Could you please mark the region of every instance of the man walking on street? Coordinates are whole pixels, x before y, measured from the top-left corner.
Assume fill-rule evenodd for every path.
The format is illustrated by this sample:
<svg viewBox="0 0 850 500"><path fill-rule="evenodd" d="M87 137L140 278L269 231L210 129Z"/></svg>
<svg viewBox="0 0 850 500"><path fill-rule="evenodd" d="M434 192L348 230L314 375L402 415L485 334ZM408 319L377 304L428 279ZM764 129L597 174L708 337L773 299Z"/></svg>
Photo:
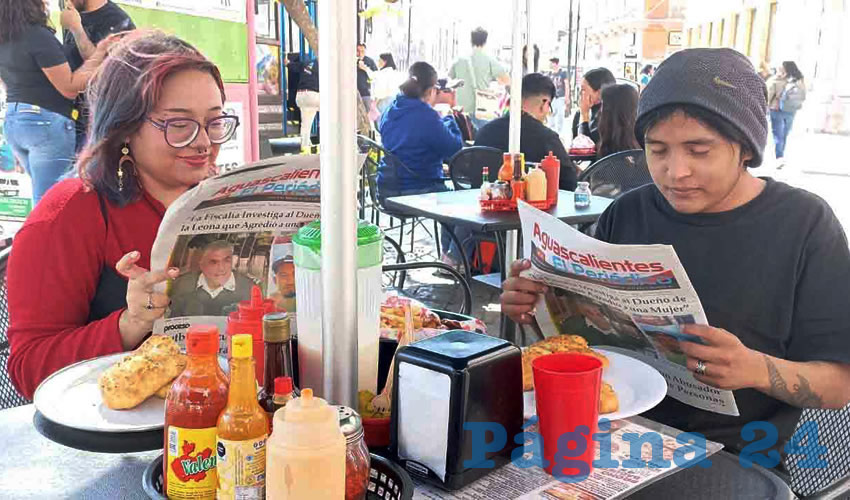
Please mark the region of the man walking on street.
<svg viewBox="0 0 850 500"><path fill-rule="evenodd" d="M567 103L567 93L566 88L568 77L567 71L559 67L559 57L550 58L551 70L548 75L554 84L556 91L556 95L552 103L552 113L548 119L548 126L561 136L562 133L566 113L570 112Z"/></svg>
<svg viewBox="0 0 850 500"><path fill-rule="evenodd" d="M94 52L98 43L112 34L136 29L131 19L123 10L110 0L65 0L65 7L60 17L60 21L64 31L64 38L63 42L65 55L72 71L76 71ZM78 151L85 145L88 120L88 108L85 102L85 93L80 93L75 102L75 108L78 114L76 121L76 146Z"/></svg>
<svg viewBox="0 0 850 500"><path fill-rule="evenodd" d="M511 82L509 75L501 65L484 51L488 36L488 32L479 26L471 34L472 52L470 56L459 59L452 66L449 73L450 78L464 79L465 84L457 90L457 104L463 107L464 112L468 113L479 130L486 122L475 117L475 90L487 90L491 82L496 81L503 85L507 85Z"/></svg>

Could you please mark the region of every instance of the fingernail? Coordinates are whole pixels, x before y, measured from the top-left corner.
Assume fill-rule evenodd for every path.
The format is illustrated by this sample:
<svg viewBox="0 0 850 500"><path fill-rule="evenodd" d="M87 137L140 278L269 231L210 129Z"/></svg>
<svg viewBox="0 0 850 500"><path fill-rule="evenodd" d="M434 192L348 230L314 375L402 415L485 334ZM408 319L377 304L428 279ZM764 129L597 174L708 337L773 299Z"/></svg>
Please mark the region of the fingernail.
<svg viewBox="0 0 850 500"><path fill-rule="evenodd" d="M141 254L137 251L132 251L130 255L132 259L133 258L138 258L140 255Z"/></svg>
<svg viewBox="0 0 850 500"><path fill-rule="evenodd" d="M179 273L179 269L177 268L169 268L168 273L172 275Z"/></svg>

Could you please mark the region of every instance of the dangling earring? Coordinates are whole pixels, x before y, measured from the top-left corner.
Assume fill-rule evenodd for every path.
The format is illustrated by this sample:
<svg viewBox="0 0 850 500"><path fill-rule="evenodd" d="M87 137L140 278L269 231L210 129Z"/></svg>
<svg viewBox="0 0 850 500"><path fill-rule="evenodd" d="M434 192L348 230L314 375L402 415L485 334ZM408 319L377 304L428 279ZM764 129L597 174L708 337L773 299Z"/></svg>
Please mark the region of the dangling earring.
<svg viewBox="0 0 850 500"><path fill-rule="evenodd" d="M119 160L117 173L118 181L118 186L119 192L123 192L124 184L124 170L125 166L129 169L135 170L135 161L130 154L129 145L126 141L122 147L121 151L122 155Z"/></svg>

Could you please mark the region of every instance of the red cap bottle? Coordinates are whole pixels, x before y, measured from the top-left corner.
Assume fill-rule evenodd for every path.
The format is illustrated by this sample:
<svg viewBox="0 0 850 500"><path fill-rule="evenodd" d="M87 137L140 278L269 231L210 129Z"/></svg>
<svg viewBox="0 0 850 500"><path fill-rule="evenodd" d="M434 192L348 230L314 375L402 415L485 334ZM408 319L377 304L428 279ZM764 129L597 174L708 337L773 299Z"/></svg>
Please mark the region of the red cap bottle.
<svg viewBox="0 0 850 500"><path fill-rule="evenodd" d="M545 172L547 180L547 203L552 205L557 203L558 198L560 171L560 160L550 151L548 155L541 161L539 166Z"/></svg>

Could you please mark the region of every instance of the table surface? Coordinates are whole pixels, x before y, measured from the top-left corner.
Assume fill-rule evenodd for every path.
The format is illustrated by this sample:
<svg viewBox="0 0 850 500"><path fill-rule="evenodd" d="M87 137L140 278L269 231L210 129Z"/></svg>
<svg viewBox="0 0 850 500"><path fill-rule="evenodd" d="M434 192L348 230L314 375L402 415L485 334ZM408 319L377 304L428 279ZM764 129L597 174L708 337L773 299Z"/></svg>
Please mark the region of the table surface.
<svg viewBox="0 0 850 500"><path fill-rule="evenodd" d="M518 212L486 212L481 210L478 201L479 191L475 189L392 197L386 200L385 204L388 211L408 216L429 218L442 223L465 226L479 232L508 231L520 229L521 225ZM559 191L559 203L546 212L569 224L577 224L595 222L605 209L612 203L612 199L595 196L591 196L591 206L580 210L574 206L573 193L568 191Z"/></svg>
<svg viewBox="0 0 850 500"><path fill-rule="evenodd" d="M0 469L0 495L4 499L147 499L142 487L143 470L162 452L158 451L129 454L103 454L78 451L52 442L41 436L33 426L34 406L29 405L0 411L0 440L4 445L3 453L5 458ZM741 468L735 456L721 451L711 457L712 466L706 469L699 467L682 470L628 497L644 499L672 498L707 499L730 498L792 498L790 490L773 475L757 466L750 469Z"/></svg>

